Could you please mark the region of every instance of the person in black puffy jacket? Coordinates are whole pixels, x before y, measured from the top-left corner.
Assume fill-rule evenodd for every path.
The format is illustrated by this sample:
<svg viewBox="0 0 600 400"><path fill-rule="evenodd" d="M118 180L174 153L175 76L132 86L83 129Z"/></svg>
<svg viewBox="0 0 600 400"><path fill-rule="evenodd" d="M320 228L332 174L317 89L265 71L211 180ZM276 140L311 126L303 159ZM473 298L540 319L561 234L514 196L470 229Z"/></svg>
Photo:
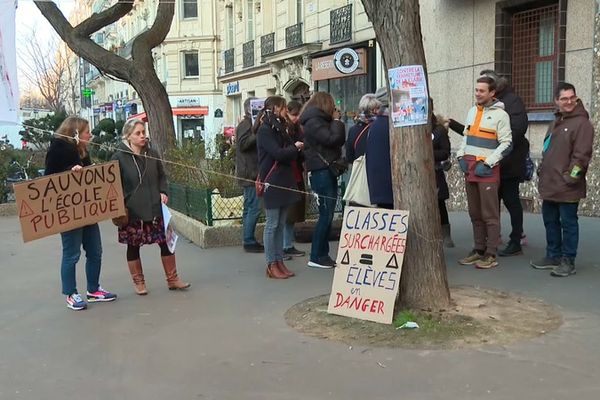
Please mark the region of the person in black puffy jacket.
<svg viewBox="0 0 600 400"><path fill-rule="evenodd" d="M266 187L263 194L266 219L263 237L267 264L266 274L269 278L280 279L285 279L295 275L283 262L283 244L284 232L288 211L291 206L301 200L293 170L292 163L298 159L298 153L303 149L303 143L299 140L294 141L289 134L286 117L287 113L287 107L285 99L279 96L271 96L266 99L263 108L257 117L254 128L257 138L259 176L261 181L272 186Z"/></svg>
<svg viewBox="0 0 600 400"><path fill-rule="evenodd" d="M310 182L312 190L319 196L319 218L313 234L310 258L307 266L315 268L332 268L336 265L334 261L329 255L329 237L338 195L337 186L337 177L333 174L328 165L340 159L342 155L342 150L345 140L345 126L340 120L340 112L336 109L333 97L329 94L324 92L316 92L305 105L299 119L304 131L304 145L305 165L310 174Z"/></svg>

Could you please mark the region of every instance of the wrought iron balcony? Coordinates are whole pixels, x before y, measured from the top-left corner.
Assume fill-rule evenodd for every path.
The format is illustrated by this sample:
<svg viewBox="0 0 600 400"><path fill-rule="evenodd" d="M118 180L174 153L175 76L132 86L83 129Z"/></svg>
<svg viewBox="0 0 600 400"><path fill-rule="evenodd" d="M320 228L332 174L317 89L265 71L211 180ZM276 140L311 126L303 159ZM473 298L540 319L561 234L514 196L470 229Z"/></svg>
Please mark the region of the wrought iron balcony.
<svg viewBox="0 0 600 400"><path fill-rule="evenodd" d="M275 32L268 34L261 37L261 57L271 54L275 52Z"/></svg>
<svg viewBox="0 0 600 400"><path fill-rule="evenodd" d="M235 48L230 48L232 49L225 50L224 53L225 69L225 73L229 73L234 71L235 63L234 52Z"/></svg>
<svg viewBox="0 0 600 400"><path fill-rule="evenodd" d="M255 61L254 44L254 39L243 44L243 68L246 68L254 66Z"/></svg>
<svg viewBox="0 0 600 400"><path fill-rule="evenodd" d="M302 31L302 23L299 23L286 28L286 48L290 48L302 45L303 44Z"/></svg>
<svg viewBox="0 0 600 400"><path fill-rule="evenodd" d="M330 43L333 44L348 41L352 39L352 4L347 5L330 11Z"/></svg>

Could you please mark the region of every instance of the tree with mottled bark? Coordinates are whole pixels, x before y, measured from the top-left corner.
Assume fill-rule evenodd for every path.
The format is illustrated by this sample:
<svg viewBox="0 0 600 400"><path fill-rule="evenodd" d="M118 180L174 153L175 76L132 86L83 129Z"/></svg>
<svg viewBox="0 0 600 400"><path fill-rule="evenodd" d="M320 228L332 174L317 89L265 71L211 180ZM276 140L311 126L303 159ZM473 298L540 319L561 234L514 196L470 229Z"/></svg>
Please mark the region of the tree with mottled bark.
<svg viewBox="0 0 600 400"><path fill-rule="evenodd" d="M450 297L441 234L440 218L438 210L431 133L431 125L394 128L390 120L390 145L394 199L395 208L409 210L410 214L406 253L404 259L398 300L396 304L396 312L405 308L421 310L444 310L450 306ZM366 12L373 25L377 40L381 48L386 69L387 82L387 69L403 65L422 65L426 73L426 63L421 30L419 4L419 0L362 0Z"/></svg>
<svg viewBox="0 0 600 400"><path fill-rule="evenodd" d="M139 34L133 41L131 59L126 59L100 46L91 39L91 35L119 20L132 11L135 2L131 0L119 0L111 7L99 13L95 13L74 27L68 21L53 1L33 1L61 38L72 51L95 66L103 73L129 83L140 96L149 121L149 132L154 146L161 153L175 145L175 133L171 108L166 90L155 72L152 49L164 41L170 29L174 13L175 3L171 0L159 0L156 18L152 26L147 30Z"/></svg>

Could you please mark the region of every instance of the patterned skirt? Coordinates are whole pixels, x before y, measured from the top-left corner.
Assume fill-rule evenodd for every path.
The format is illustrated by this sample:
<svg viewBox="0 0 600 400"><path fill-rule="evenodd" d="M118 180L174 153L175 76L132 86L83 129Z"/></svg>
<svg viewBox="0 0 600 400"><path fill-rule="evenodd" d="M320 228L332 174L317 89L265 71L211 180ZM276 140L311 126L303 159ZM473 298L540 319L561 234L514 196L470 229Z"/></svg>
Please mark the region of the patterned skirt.
<svg viewBox="0 0 600 400"><path fill-rule="evenodd" d="M161 217L156 217L151 221L144 222L142 221L131 221L126 225L118 229L118 241L121 243L139 247L146 244L164 243L166 240L162 215Z"/></svg>

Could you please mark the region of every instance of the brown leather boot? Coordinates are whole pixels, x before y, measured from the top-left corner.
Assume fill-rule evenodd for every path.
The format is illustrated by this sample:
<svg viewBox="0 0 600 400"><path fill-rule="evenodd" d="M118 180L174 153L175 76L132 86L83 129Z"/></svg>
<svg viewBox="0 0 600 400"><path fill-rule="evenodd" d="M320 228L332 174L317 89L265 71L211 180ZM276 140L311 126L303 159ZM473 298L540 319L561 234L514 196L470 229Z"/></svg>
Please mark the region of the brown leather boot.
<svg viewBox="0 0 600 400"><path fill-rule="evenodd" d="M281 271L278 267L278 263L276 262L272 262L267 265L266 272L267 277L274 279L286 279L289 277Z"/></svg>
<svg viewBox="0 0 600 400"><path fill-rule="evenodd" d="M292 277L295 276L295 273L289 270L282 260L278 261L277 260L277 264L279 269L282 273L288 277Z"/></svg>
<svg viewBox="0 0 600 400"><path fill-rule="evenodd" d="M169 290L178 290L190 288L191 284L180 280L177 273L175 255L171 255L167 256L161 256L163 266L165 273L168 286Z"/></svg>
<svg viewBox="0 0 600 400"><path fill-rule="evenodd" d="M146 288L145 283L141 261L140 259L136 259L138 260L128 261L128 265L129 269L134 285L134 289L137 295L145 295L149 293Z"/></svg>

